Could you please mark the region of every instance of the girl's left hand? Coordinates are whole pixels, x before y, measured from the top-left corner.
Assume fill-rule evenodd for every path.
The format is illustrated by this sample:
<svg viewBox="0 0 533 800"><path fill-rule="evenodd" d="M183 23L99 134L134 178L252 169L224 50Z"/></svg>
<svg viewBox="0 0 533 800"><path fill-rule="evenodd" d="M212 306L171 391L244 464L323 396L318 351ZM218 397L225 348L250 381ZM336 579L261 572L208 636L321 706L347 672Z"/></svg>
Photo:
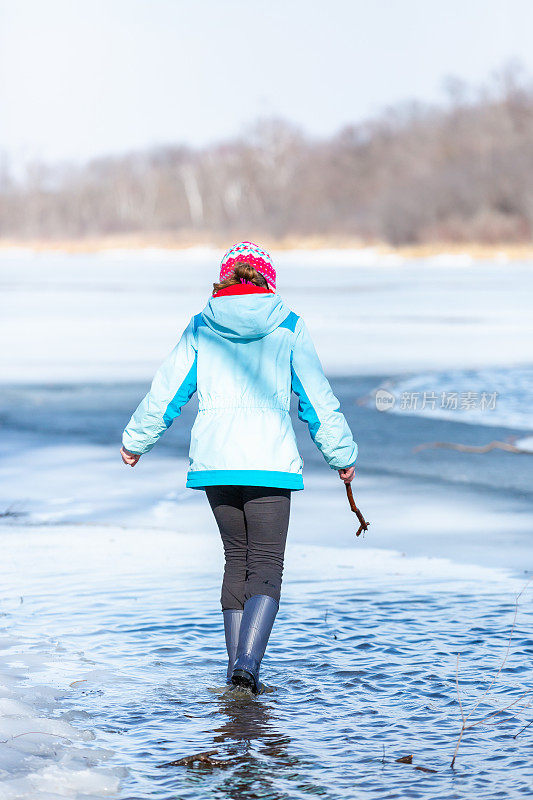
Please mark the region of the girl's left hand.
<svg viewBox="0 0 533 800"><path fill-rule="evenodd" d="M121 446L120 454L121 452L122 459L125 464L134 467L140 459L141 455L139 454L131 453Z"/></svg>
<svg viewBox="0 0 533 800"><path fill-rule="evenodd" d="M340 479L346 484L350 484L353 479L355 474L355 467L352 466L347 468L338 470Z"/></svg>

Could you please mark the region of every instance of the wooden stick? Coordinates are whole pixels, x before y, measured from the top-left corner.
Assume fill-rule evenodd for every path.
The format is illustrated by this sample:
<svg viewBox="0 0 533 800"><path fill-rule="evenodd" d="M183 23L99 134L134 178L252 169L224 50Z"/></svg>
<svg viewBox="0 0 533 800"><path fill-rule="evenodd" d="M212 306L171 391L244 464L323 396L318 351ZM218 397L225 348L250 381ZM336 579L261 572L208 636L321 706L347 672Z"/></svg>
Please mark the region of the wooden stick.
<svg viewBox="0 0 533 800"><path fill-rule="evenodd" d="M351 511L355 513L359 521L360 525L355 535L358 536L364 531L368 531L368 526L370 523L366 522L362 514L358 508L355 502L352 491L350 483L346 483L345 486L348 499L350 505Z"/></svg>

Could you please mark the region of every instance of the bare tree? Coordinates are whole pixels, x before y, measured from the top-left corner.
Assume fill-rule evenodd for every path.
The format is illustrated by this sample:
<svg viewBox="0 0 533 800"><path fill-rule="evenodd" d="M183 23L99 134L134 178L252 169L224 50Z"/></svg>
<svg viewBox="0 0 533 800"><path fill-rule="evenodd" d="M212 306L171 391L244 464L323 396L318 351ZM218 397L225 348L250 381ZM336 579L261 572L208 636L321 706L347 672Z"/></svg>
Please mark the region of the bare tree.
<svg viewBox="0 0 533 800"><path fill-rule="evenodd" d="M193 231L204 236L263 235L277 238L314 235L387 241L396 244L442 241L530 242L533 234L533 87L517 64L508 64L487 86L475 91L456 79L446 80L446 102L441 107L412 102L386 109L373 119L346 127L328 139L313 140L283 119L262 119L240 137L200 149L172 146L94 160L83 166L30 164L23 177L13 178L5 158L0 158L0 236L26 238L82 237L121 233L175 233Z"/></svg>

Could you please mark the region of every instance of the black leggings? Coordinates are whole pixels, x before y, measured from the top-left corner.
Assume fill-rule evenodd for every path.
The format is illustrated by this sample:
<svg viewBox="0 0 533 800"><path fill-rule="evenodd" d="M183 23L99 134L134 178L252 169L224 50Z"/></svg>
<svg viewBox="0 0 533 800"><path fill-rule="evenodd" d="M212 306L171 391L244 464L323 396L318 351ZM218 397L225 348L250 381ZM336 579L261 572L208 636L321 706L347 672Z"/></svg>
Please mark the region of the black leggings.
<svg viewBox="0 0 533 800"><path fill-rule="evenodd" d="M269 595L279 602L282 578L284 555L290 510L290 490L281 488L238 486L214 486L206 488L206 493L221 534L225 557L225 566L221 597L222 609L242 609L246 600L255 595Z"/></svg>

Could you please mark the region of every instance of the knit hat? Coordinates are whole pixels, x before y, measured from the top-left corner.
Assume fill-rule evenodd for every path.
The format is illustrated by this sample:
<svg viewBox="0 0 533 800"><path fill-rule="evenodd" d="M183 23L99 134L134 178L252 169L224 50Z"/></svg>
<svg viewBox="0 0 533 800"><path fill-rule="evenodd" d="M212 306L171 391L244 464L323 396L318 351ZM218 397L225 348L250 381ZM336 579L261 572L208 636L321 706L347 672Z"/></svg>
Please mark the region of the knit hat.
<svg viewBox="0 0 533 800"><path fill-rule="evenodd" d="M276 286L276 272L271 260L270 255L256 244L251 242L245 241L235 245L226 252L221 262L220 277L220 281L224 280L232 273L237 262L242 261L249 263L252 266L265 278L270 288L275 290Z"/></svg>

